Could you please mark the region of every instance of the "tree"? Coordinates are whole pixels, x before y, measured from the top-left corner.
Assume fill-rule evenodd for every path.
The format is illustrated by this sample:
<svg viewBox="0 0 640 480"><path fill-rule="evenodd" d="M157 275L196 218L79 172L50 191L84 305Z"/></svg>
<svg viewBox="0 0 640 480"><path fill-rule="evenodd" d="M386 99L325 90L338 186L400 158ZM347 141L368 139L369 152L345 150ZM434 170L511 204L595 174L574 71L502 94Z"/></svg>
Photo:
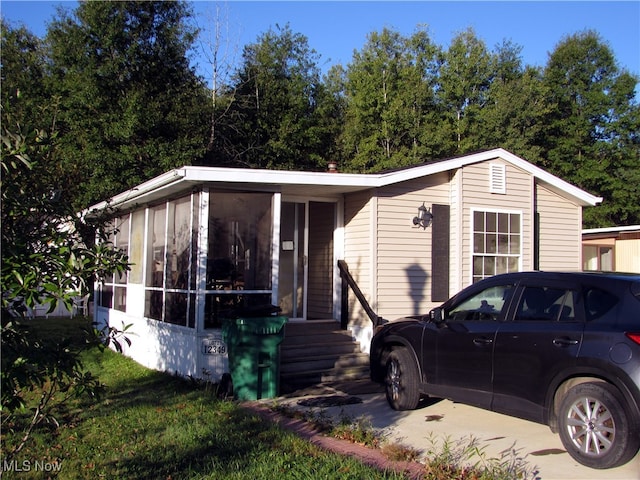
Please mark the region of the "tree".
<svg viewBox="0 0 640 480"><path fill-rule="evenodd" d="M601 206L585 211L585 226L626 225L640 222L640 192L637 181L640 164L640 147L638 139L640 128L638 108L634 91L638 79L625 71L620 71L610 49L594 31L587 31L566 37L551 54L544 73L545 85L554 108L546 118L547 131L545 136L547 162L554 173L588 191L602 196L604 200Z"/></svg>
<svg viewBox="0 0 640 480"><path fill-rule="evenodd" d="M504 42L493 55L493 79L486 94L487 102L480 111L477 120L483 127L478 142L482 148L491 148L502 147L534 163L541 164L543 151L541 145L543 137L545 117L549 112L546 90L542 81L542 72L537 68L531 67L523 68L520 53L522 48L509 42Z"/></svg>
<svg viewBox="0 0 640 480"><path fill-rule="evenodd" d="M478 38L471 28L455 36L444 56L444 62L440 71L440 88L437 95L446 113L446 120L452 135L449 140L451 146L446 148L452 154L459 155L479 148L478 140L481 136L481 127L478 117L481 110L486 104L488 91L493 79L492 58L483 41Z"/></svg>
<svg viewBox="0 0 640 480"><path fill-rule="evenodd" d="M2 87L0 91L2 108L11 111L13 118L23 124L31 118L39 118L43 115L42 100L50 96L43 89L46 60L45 52L41 41L24 27L14 28L3 20L0 24L2 61L0 66Z"/></svg>
<svg viewBox="0 0 640 480"><path fill-rule="evenodd" d="M295 33L287 26L270 30L261 36L256 43L245 46L243 53L243 62L238 70L233 87L234 94L233 107L233 131L226 136L233 139L235 150L232 160L234 164L261 168L323 170L327 159L326 144L327 133L320 121L318 107L321 99L330 100L330 96L324 96L318 64L319 55L309 47L306 36Z"/></svg>
<svg viewBox="0 0 640 480"><path fill-rule="evenodd" d="M69 204L61 201L57 193L33 180L33 172L39 172L40 165L47 165L56 147L57 133L54 127L36 128L39 118L34 118L29 126L16 124L8 108L2 110L2 168L1 254L0 287L2 291L1 347L2 430L21 429L23 433L16 445L3 445L4 462L9 462L27 443L34 428L44 422L58 425L55 412L71 397L83 394L98 395L102 384L89 372L84 371L80 358L81 349L74 349L67 338L60 341L35 337L25 320L25 313L39 304L49 304L51 311L59 301L71 308L73 298L88 293L94 282L109 273L124 271L127 267L126 256L106 243L87 242L83 234L93 230L83 218L77 216ZM120 332L108 330L103 338L96 332L89 333L86 348L116 339ZM38 392L33 402L27 392Z"/></svg>
<svg viewBox="0 0 640 480"><path fill-rule="evenodd" d="M434 108L434 94L435 74L438 64L438 49L434 46L425 30L419 30L408 39L393 31L385 28L382 32L370 34L363 50L355 53L346 75L345 93L346 99L344 137L345 157L349 158L348 169L356 171L376 171L419 163L437 153L437 136L434 131L435 122L429 121Z"/></svg>
<svg viewBox="0 0 640 480"><path fill-rule="evenodd" d="M60 129L59 161L63 166L66 183L73 192L72 200L76 208L85 207L170 169L198 161L204 154L208 139L209 105L205 86L189 65L188 54L197 32L188 24L191 12L185 3L155 1L91 2L81 2L71 16L64 12L50 25L47 36L50 64L48 75L51 93L60 97L59 125Z"/></svg>

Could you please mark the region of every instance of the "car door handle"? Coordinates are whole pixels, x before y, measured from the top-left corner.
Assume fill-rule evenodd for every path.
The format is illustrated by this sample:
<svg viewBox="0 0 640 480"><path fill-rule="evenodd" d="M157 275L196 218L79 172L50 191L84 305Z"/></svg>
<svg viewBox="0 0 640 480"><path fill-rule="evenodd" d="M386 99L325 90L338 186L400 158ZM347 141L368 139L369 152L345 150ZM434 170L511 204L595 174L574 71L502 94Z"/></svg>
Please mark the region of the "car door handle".
<svg viewBox="0 0 640 480"><path fill-rule="evenodd" d="M556 346L561 347L566 347L576 345L580 342L579 341L574 339L566 338L558 338L554 339L552 343Z"/></svg>
<svg viewBox="0 0 640 480"><path fill-rule="evenodd" d="M473 340L474 345L479 346L483 346L490 345L494 342L493 341L492 339L482 338L477 338Z"/></svg>

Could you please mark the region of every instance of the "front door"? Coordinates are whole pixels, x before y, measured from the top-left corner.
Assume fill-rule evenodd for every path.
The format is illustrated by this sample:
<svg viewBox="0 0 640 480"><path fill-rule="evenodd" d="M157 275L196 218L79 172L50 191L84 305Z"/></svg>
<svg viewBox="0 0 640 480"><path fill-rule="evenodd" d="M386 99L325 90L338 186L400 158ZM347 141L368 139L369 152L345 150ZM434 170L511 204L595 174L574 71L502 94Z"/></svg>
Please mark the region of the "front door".
<svg viewBox="0 0 640 480"><path fill-rule="evenodd" d="M292 320L306 318L306 304L307 254L307 230L308 202L282 202L281 215L279 280L278 291L278 304L281 309L281 314Z"/></svg>

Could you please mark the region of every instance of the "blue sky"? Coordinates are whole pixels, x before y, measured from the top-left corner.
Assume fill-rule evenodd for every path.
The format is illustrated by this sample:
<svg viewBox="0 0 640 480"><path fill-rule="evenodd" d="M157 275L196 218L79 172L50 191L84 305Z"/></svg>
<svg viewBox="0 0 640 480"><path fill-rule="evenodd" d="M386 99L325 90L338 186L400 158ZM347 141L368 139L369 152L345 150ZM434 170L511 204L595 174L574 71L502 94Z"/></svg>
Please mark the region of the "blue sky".
<svg viewBox="0 0 640 480"><path fill-rule="evenodd" d="M320 65L324 71L336 63L350 63L354 50L360 50L366 42L367 34L390 27L407 36L414 32L418 25L427 25L432 40L445 48L457 33L471 26L490 50L505 39L521 46L524 64L544 66L550 53L565 36L589 29L597 31L610 46L620 66L640 76L640 1L569 1L565 2L545 1L527 2L497 1L493 2L475 1L468 2L458 1L439 2L433 1L360 1L350 2L328 1L231 1L225 2L195 1L194 5L200 26L206 27L208 19L213 18L216 4L222 7L227 19L224 23L229 29L229 45L238 49L237 58L243 46L254 41L272 26L289 24L292 31L307 36L310 46L320 54ZM70 9L76 6L77 2L9 1L1 0L0 5L2 16L14 24L23 23L34 33L41 36L45 33L47 22L54 16L56 4Z"/></svg>

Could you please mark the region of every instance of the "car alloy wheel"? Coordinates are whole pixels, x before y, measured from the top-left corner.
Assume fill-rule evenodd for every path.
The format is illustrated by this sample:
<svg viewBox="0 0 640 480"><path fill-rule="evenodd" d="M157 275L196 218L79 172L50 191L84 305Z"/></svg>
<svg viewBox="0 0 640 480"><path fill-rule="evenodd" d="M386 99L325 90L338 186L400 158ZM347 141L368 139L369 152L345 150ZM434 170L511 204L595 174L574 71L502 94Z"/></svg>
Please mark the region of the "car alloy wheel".
<svg viewBox="0 0 640 480"><path fill-rule="evenodd" d="M602 402L595 398L587 397L583 397L576 400L571 407L567 421L567 427L570 436L575 446L585 455L591 455L596 456L604 454L607 449L609 449L615 440L616 428L615 422L610 411Z"/></svg>
<svg viewBox="0 0 640 480"><path fill-rule="evenodd" d="M418 386L418 369L415 360L406 348L402 347L392 349L387 359L386 385L386 394L388 402L393 409L398 410L411 410L416 408L420 399L420 394Z"/></svg>
<svg viewBox="0 0 640 480"><path fill-rule="evenodd" d="M640 442L634 427L636 421L625 411L619 392L612 385L602 382L578 384L568 391L560 407L559 423L561 440L570 455L579 462L593 468L610 468L624 464L634 456Z"/></svg>

